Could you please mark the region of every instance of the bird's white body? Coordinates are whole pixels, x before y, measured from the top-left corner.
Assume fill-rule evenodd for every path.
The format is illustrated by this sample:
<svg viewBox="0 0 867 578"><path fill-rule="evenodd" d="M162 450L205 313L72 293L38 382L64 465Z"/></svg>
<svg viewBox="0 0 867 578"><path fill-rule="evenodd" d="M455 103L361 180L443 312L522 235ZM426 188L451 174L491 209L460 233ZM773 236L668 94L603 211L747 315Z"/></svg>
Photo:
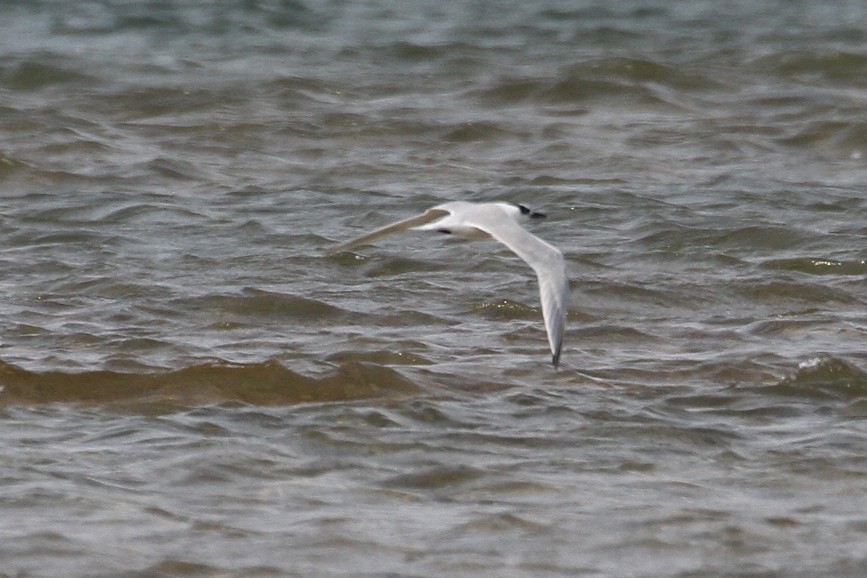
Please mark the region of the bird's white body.
<svg viewBox="0 0 867 578"><path fill-rule="evenodd" d="M569 286L564 259L561 252L551 245L528 232L520 224L543 215L532 211L525 206L502 202L480 203L456 201L435 206L422 214L387 225L363 236L331 247L327 250L328 254L357 247L402 230L437 231L468 239L493 238L505 245L533 268L539 282L542 310L554 366L558 365L562 345L569 294Z"/></svg>

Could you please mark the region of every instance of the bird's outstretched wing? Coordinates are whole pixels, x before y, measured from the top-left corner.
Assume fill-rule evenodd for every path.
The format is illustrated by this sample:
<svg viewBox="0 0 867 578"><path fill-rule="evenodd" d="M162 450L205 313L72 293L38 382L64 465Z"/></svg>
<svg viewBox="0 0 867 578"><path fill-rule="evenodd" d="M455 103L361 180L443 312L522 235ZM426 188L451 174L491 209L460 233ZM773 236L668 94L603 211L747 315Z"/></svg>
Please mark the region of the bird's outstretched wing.
<svg viewBox="0 0 867 578"><path fill-rule="evenodd" d="M443 224L450 230L468 238L475 238L475 232L489 235L503 244L531 266L537 275L544 321L555 369L559 363L565 327L569 294L569 286L564 259L561 252L551 245L528 232L497 204L481 204L454 202L435 207L422 214L392 223L352 240L329 247L324 251L329 255L370 243L385 236L411 228L437 228L437 219L443 219ZM421 226L432 223L430 227Z"/></svg>
<svg viewBox="0 0 867 578"><path fill-rule="evenodd" d="M484 231L503 244L531 266L536 273L539 285L542 311L552 355L552 363L556 368L559 362L563 340L569 295L569 287L564 258L559 250L531 233L510 219L490 218L484 215L475 215L470 221L472 225Z"/></svg>
<svg viewBox="0 0 867 578"><path fill-rule="evenodd" d="M424 213L386 225L371 232L354 239L341 243L333 245L325 249L325 255L331 255L341 251L353 249L360 246L368 244L383 237L417 226L423 225L448 215L449 211L434 208L428 210Z"/></svg>

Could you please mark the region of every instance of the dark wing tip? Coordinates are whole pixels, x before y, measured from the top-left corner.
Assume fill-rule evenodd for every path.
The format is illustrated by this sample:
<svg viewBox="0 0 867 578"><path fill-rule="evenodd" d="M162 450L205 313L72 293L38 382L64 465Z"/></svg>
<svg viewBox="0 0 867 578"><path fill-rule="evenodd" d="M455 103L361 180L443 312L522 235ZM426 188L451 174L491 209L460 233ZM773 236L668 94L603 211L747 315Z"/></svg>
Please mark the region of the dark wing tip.
<svg viewBox="0 0 867 578"><path fill-rule="evenodd" d="M552 357L552 363L556 371L558 368L561 353L560 350L559 350L553 354Z"/></svg>

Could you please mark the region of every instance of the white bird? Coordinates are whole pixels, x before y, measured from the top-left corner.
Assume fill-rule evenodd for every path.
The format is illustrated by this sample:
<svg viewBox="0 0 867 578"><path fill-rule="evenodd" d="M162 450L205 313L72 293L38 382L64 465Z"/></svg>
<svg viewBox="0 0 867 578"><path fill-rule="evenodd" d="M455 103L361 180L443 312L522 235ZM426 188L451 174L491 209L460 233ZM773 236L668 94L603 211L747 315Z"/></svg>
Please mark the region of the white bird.
<svg viewBox="0 0 867 578"><path fill-rule="evenodd" d="M503 244L531 266L536 273L539 284L542 310L554 367L558 366L565 327L569 289L564 258L558 249L530 233L519 224L534 218L545 218L544 214L533 211L523 205L503 202L479 203L457 201L438 205L419 215L392 223L355 239L329 247L325 253L329 255L370 243L385 236L408 229L446 233L469 239L492 237Z"/></svg>

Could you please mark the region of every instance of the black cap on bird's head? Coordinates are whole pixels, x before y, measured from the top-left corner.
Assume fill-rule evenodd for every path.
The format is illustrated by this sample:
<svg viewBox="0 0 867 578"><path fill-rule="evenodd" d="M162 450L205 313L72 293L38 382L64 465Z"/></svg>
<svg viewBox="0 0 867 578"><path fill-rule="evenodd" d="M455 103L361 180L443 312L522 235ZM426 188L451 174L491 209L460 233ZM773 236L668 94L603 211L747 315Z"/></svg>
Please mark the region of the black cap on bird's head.
<svg viewBox="0 0 867 578"><path fill-rule="evenodd" d="M525 205L516 203L515 204L521 212L521 214L533 219L547 218L545 217L547 216L543 213L531 210L530 208Z"/></svg>

